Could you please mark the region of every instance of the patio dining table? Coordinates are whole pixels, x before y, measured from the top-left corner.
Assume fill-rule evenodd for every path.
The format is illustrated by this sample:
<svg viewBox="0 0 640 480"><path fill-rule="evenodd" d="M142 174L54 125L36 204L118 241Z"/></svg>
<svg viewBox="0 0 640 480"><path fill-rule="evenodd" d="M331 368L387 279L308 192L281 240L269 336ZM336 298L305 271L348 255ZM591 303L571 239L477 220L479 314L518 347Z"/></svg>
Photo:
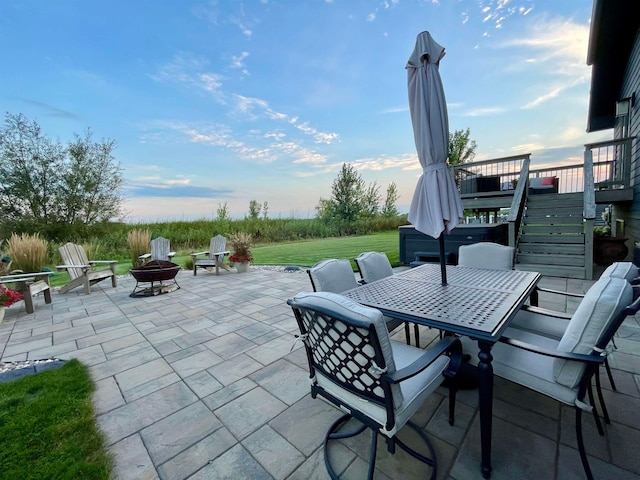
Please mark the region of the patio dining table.
<svg viewBox="0 0 640 480"><path fill-rule="evenodd" d="M479 350L478 377L479 403L481 434L481 470L484 478L489 478L491 471L491 447L493 392L493 371L491 350L520 308L531 294L540 278L540 273L511 270L494 270L447 266L448 284L442 285L440 264L426 264L353 289L342 294L364 305L379 309L384 315L470 337L478 341Z"/></svg>

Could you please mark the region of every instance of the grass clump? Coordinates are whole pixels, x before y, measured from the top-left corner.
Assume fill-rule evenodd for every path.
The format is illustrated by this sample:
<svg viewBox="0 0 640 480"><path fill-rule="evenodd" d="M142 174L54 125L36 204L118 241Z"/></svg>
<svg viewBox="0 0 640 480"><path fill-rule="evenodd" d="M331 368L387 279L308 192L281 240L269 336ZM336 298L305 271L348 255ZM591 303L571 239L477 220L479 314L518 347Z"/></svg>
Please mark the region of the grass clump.
<svg viewBox="0 0 640 480"><path fill-rule="evenodd" d="M109 479L112 462L105 449L103 437L95 423L91 397L93 386L86 368L78 360L71 360L59 368L46 371L14 381L0 384L0 462L3 479L50 479L63 480L88 479Z"/></svg>
<svg viewBox="0 0 640 480"><path fill-rule="evenodd" d="M132 229L127 235L127 241L129 248L129 252L133 267L136 267L140 265L139 256L148 252L150 247L151 233L148 229Z"/></svg>
<svg viewBox="0 0 640 480"><path fill-rule="evenodd" d="M11 258L13 270L20 270L26 273L39 272L44 264L47 256L48 242L40 237L38 233L32 234L19 234L13 233L7 243L8 254Z"/></svg>

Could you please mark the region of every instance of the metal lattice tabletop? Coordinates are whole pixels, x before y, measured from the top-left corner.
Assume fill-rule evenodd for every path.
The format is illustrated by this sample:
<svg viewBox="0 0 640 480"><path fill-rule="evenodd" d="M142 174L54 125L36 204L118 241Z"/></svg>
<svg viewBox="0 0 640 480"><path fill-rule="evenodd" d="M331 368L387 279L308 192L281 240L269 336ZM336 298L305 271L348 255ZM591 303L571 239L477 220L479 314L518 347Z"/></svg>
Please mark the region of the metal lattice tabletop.
<svg viewBox="0 0 640 480"><path fill-rule="evenodd" d="M381 280L356 288L343 294L359 303L383 310L386 315L441 328L446 325L453 331L471 335L478 333L482 336L494 336L513 315L526 299L541 275L533 272L476 269L451 266L447 267L448 285L441 285L440 265L427 264Z"/></svg>

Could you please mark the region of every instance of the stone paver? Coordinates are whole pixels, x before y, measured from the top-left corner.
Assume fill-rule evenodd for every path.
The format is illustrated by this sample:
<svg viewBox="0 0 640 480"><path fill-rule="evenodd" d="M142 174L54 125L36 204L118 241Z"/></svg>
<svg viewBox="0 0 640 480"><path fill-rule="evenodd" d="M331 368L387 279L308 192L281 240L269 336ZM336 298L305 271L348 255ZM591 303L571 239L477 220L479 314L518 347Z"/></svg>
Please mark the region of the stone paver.
<svg viewBox="0 0 640 480"><path fill-rule="evenodd" d="M240 478L297 480L327 479L322 446L327 427L343 413L327 403L310 397L306 354L299 344L293 345L297 326L286 300L299 291L312 289L306 274L254 269L244 274L223 271L219 274L180 272L177 278L182 288L170 294L143 298L128 297L136 282L127 277L119 279L117 289L106 283L94 286L89 296L79 290L62 295L55 291L52 305L36 297L36 313L28 315L21 303L9 309L0 330L0 361L55 357L63 359L78 358L88 366L96 387L93 399L100 428L115 459L113 479L236 479ZM504 380L496 379L494 392L493 479L582 479L584 475L576 447L573 410ZM630 317L620 329L617 341L618 350L609 358L618 391L613 391L605 374L600 374L611 421L604 437L598 435L591 415L584 415L583 423L588 454L596 478L620 478L640 480L640 459L633 448L640 440L640 321ZM429 398L412 419L432 440L439 462L438 479L459 480L479 478L480 447L477 390L458 391L455 426L448 425L447 390L440 388ZM331 446L330 455L343 479L362 478L367 467L369 438L356 438ZM376 477L383 480L423 478L429 472L399 449L393 457L379 441ZM592 282L545 278L542 283L552 288L584 293ZM573 312L578 303L541 294L541 304ZM437 337L437 331L421 328L422 344ZM403 341L402 330L394 336Z"/></svg>

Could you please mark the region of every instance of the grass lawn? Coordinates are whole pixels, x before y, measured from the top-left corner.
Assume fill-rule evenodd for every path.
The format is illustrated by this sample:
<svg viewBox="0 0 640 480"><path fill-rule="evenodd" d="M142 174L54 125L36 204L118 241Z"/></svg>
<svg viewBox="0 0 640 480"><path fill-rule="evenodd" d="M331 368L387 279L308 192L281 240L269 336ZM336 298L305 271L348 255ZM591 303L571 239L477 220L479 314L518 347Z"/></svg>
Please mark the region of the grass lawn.
<svg viewBox="0 0 640 480"><path fill-rule="evenodd" d="M355 271L356 267L353 259L362 252L371 251L378 251L386 253L393 266L399 266L399 234L397 230L361 236L355 236L319 239L285 243L255 247L251 249L255 265L295 265L303 267L309 267L321 260L329 258L346 258L350 260ZM66 284L69 280L67 273L55 273L50 281L52 286L60 286ZM189 257L189 252L178 252L172 261L184 267ZM131 262L123 262L116 265L117 276L127 274L131 268Z"/></svg>
<svg viewBox="0 0 640 480"><path fill-rule="evenodd" d="M78 360L71 360L59 368L46 371L17 380L0 384L0 477L8 479L53 479L57 480L96 479L109 479L111 462L104 446L103 438L96 425L91 399L93 386L86 368Z"/></svg>

